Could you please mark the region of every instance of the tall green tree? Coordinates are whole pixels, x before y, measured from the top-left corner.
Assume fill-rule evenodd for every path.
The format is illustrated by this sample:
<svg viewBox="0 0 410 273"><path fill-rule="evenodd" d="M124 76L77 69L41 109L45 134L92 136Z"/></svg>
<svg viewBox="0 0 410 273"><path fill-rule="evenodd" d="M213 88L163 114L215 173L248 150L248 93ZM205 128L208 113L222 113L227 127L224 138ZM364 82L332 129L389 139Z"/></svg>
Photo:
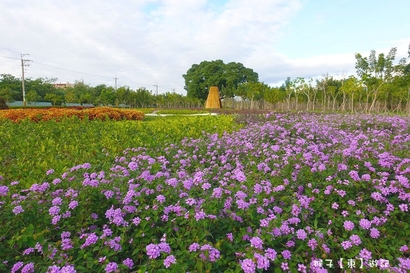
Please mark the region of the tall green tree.
<svg viewBox="0 0 410 273"><path fill-rule="evenodd" d="M44 100L47 101L51 102L53 106L60 105L62 104L63 100L63 95L54 93L49 93L45 95Z"/></svg>
<svg viewBox="0 0 410 273"><path fill-rule="evenodd" d="M104 105L114 105L116 98L114 91L115 92L114 88L110 87L103 88L99 96L99 101Z"/></svg>
<svg viewBox="0 0 410 273"><path fill-rule="evenodd" d="M45 98L46 94L53 93L60 95L61 95L61 90L58 90L58 88L54 87L53 83L56 82L54 78L49 79L47 78L40 78L34 79L29 78L25 79L25 88L26 92L33 91L35 91L38 95L40 100Z"/></svg>
<svg viewBox="0 0 410 273"><path fill-rule="evenodd" d="M237 94L244 100L248 100L250 103L249 107L252 109L256 107L254 105L255 101L259 101L264 98L265 93L270 89L270 87L264 83L256 82L246 82L239 85Z"/></svg>
<svg viewBox="0 0 410 273"><path fill-rule="evenodd" d="M358 79L354 76L348 76L350 77L344 80L343 79L343 84L341 85L340 90L342 93L344 98L350 98L350 107L352 114L354 111L354 103L355 97L357 97L360 90L362 88L360 83ZM346 105L342 104L343 111L345 106Z"/></svg>
<svg viewBox="0 0 410 273"><path fill-rule="evenodd" d="M371 50L369 57L364 57L359 53L355 53L356 62L355 66L357 74L366 88L366 92L367 104L370 103L370 107L366 111L371 112L381 91L381 87L392 79L394 69L393 62L395 58L398 49L394 47L390 49L388 54L381 53L377 55L375 50Z"/></svg>
<svg viewBox="0 0 410 273"><path fill-rule="evenodd" d="M7 103L10 103L15 101L19 94L8 86L4 86L6 87L0 87L0 97L4 99Z"/></svg>
<svg viewBox="0 0 410 273"><path fill-rule="evenodd" d="M408 54L407 58L402 58L399 62L395 67L395 71L394 76L392 81L393 89L392 99L395 100L398 105L397 107L400 108L402 102L406 103L406 111L410 116L410 43L408 49Z"/></svg>
<svg viewBox="0 0 410 273"><path fill-rule="evenodd" d="M185 83L185 89L187 92L187 97L196 98L200 99L201 101L205 101L208 95L208 91L211 86L218 86L220 92L221 98L228 97L233 97L239 84L249 82L258 82L258 74L251 69L243 66L243 64L233 62L226 64L221 60L216 60L214 61L203 61L199 64L193 64L183 76Z"/></svg>
<svg viewBox="0 0 410 273"><path fill-rule="evenodd" d="M17 78L10 74L0 74L0 97L3 97L8 103L12 102L16 100L22 100L22 88L21 79Z"/></svg>
<svg viewBox="0 0 410 273"><path fill-rule="evenodd" d="M89 104L93 104L96 100L96 96L93 95L93 88L86 84L81 81L76 81L73 87L73 90L76 97L77 97L80 104L85 104L85 103Z"/></svg>
<svg viewBox="0 0 410 273"><path fill-rule="evenodd" d="M30 103L28 104L34 103L34 104L40 100L40 96L38 95L36 91L33 90L29 91L26 95L26 99L27 103Z"/></svg>

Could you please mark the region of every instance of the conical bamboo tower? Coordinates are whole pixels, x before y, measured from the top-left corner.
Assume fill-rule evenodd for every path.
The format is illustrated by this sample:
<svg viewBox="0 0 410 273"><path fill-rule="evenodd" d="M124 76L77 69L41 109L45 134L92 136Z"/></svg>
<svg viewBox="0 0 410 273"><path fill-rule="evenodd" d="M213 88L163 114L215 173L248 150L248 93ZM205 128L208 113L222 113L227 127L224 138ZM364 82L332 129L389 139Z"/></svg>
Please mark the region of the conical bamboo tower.
<svg viewBox="0 0 410 273"><path fill-rule="evenodd" d="M219 94L219 88L216 86L211 86L209 92L207 99L205 108L221 108L221 102Z"/></svg>

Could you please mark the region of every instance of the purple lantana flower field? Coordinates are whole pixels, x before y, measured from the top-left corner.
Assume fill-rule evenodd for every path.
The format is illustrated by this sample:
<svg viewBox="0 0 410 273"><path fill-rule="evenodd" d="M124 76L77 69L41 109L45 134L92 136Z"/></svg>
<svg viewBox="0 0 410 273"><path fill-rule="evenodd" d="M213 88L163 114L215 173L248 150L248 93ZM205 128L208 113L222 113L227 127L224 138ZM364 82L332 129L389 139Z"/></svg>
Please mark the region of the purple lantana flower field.
<svg viewBox="0 0 410 273"><path fill-rule="evenodd" d="M410 272L409 248L410 228L410 117L393 116L291 113L272 113L264 115L237 117L243 127L232 132L218 133L205 133L199 138L184 137L181 141L166 142L162 145L129 147L117 155L109 167L83 162L62 172L55 171L51 165L39 182L22 188L18 180L0 178L0 272L246 272Z"/></svg>

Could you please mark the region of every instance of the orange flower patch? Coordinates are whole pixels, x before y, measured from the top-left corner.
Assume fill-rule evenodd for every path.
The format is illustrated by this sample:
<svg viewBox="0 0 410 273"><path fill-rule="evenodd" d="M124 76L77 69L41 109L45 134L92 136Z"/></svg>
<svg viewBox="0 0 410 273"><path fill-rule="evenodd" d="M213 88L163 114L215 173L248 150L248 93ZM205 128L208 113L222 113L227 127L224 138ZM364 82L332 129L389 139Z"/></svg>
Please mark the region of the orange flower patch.
<svg viewBox="0 0 410 273"><path fill-rule="evenodd" d="M97 119L104 120L142 120L144 117L144 113L140 111L135 110L123 109L119 109L107 107L97 107L95 108L84 109L60 108L38 109L14 109L4 110L0 111L0 118L4 118L12 120L14 122L19 122L25 119L28 119L35 122L41 121L54 120L59 121L65 118L69 117L76 116L81 119L88 118L86 119L93 120Z"/></svg>

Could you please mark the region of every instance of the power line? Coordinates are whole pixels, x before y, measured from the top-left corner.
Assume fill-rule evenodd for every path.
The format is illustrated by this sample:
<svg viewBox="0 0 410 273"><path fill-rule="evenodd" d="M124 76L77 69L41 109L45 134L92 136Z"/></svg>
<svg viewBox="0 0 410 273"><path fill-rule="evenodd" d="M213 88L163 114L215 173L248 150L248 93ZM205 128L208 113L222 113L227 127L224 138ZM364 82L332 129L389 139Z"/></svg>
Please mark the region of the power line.
<svg viewBox="0 0 410 273"><path fill-rule="evenodd" d="M76 73L80 74L84 74L93 76L104 77L109 77L106 75L101 75L95 74L79 71L63 68L51 65L46 64L39 62L35 62L35 64L39 64L41 65L50 67L62 70Z"/></svg>
<svg viewBox="0 0 410 273"><path fill-rule="evenodd" d="M11 57L5 56L0 55L0 57L5 58L12 59L19 60L20 58Z"/></svg>

